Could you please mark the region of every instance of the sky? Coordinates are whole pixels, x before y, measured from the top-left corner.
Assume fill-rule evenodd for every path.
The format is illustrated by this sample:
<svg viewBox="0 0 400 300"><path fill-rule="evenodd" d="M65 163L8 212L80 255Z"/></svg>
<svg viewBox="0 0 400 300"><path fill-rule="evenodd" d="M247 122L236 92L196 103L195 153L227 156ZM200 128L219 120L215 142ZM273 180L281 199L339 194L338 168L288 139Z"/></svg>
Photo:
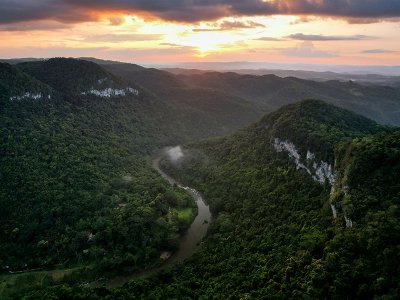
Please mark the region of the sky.
<svg viewBox="0 0 400 300"><path fill-rule="evenodd" d="M91 57L137 63L170 64L180 62L244 61L257 62L366 65L400 65L400 0L112 0L0 0L0 58L37 57L43 58L63 56L68 57Z"/></svg>

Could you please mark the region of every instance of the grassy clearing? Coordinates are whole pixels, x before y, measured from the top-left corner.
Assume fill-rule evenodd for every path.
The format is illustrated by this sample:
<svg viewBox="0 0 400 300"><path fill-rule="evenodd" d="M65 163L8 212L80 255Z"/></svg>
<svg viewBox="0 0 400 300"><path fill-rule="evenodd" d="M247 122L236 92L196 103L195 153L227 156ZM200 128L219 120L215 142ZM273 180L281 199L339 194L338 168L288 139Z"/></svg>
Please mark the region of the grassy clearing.
<svg viewBox="0 0 400 300"><path fill-rule="evenodd" d="M177 213L178 219L187 222L191 222L194 216L194 212L193 208L184 208L186 209L177 210L173 210Z"/></svg>

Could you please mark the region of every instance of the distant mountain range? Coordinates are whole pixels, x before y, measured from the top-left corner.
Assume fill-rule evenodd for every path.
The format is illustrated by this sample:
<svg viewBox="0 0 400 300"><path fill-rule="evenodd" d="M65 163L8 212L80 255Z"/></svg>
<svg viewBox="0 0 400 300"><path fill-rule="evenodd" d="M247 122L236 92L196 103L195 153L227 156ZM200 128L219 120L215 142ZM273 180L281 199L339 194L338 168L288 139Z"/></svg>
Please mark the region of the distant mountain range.
<svg viewBox="0 0 400 300"><path fill-rule="evenodd" d="M354 81L358 78L363 81L363 75L389 77L396 77L400 76L400 66L368 65L336 65L314 64L302 64L296 63L292 64L278 63L254 62L191 62L156 64L146 63L144 66L153 68L175 70L173 69L229 72L236 72L246 74L260 75L273 74L283 77L293 76L305 79L340 79L336 76L354 76ZM46 58L12 58L10 59L0 59L0 62L4 62L12 64L29 61L42 60ZM104 64L127 63L117 61L107 60L90 57L81 57L80 59L88 60L96 63ZM361 75L360 77L355 75Z"/></svg>
<svg viewBox="0 0 400 300"><path fill-rule="evenodd" d="M362 65L342 65L308 64L290 63L292 64L278 63L254 62L191 62L162 65L154 65L153 67L161 68L165 67L193 69L223 71L227 71L247 69L254 70L266 69L271 70L300 70L320 72L326 72L328 71L338 73L359 74L376 74L390 76L400 76L400 66Z"/></svg>
<svg viewBox="0 0 400 300"><path fill-rule="evenodd" d="M400 87L400 76L390 76L375 74L360 74L346 73L324 72L298 70L270 69L233 69L228 71L240 74L257 75L275 75L283 78L290 77L295 77L308 80L319 81L324 81L335 80L344 82L351 81L367 85L384 85L396 87ZM177 75L187 75L202 74L212 72L211 70L187 69L183 68L165 68L161 69Z"/></svg>
<svg viewBox="0 0 400 300"><path fill-rule="evenodd" d="M212 72L197 70L175 70L168 72L156 69L145 68L132 64L112 64L108 62L103 64L99 62L108 71L123 78L129 78L160 98L167 100L171 103L200 106L210 104L211 97L206 97L204 93L213 93L212 99L225 99L220 102L214 100L212 105L216 108L215 112L223 110L230 105L244 105L242 113L256 109L259 117L264 113L274 110L286 104L308 98L320 99L336 105L362 114L381 123L400 125L400 86L390 86L369 84L367 85L348 80L344 81L337 80L319 81L305 80L294 77L283 78L273 75L249 75L230 72ZM197 99L197 101L190 101L190 99Z"/></svg>

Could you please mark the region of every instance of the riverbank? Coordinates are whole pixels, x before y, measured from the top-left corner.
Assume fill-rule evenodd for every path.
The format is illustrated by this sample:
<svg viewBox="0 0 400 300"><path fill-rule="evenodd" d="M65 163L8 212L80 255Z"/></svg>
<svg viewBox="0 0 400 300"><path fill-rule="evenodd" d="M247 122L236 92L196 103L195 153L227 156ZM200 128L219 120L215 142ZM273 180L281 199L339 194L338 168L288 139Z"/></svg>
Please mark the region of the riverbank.
<svg viewBox="0 0 400 300"><path fill-rule="evenodd" d="M198 213L188 229L179 239L179 248L174 254L159 267L147 270L127 276L122 276L111 279L106 284L106 286L111 288L120 286L129 281L138 278L150 276L162 270L183 262L186 259L192 256L201 246L202 241L206 235L209 225L211 222L211 213L209 207L200 193L193 188L185 186L164 172L160 166L160 162L164 157L165 159L168 149L176 149L174 148L166 148L160 152L152 162L152 167L166 180L172 185L176 185L190 193L196 202Z"/></svg>
<svg viewBox="0 0 400 300"><path fill-rule="evenodd" d="M111 279L102 278L92 281L88 277L87 281L90 286L95 287L105 285L110 288L118 287L133 279L151 276L162 270L183 262L186 259L192 256L201 247L201 243L206 235L208 227L211 221L211 212L200 193L194 189L183 185L167 174L160 168L160 161L166 157L166 150L175 148L166 148L157 155L152 161L152 167L166 180L172 185L176 185L181 188L186 190L194 198L197 208L197 215L185 233L179 239L179 249L174 253L163 263L159 266L126 276L118 276ZM61 284L66 278L75 277L80 277L91 270L91 266L78 267L66 269L36 271L5 275L0 276L0 298L24 290L29 290L43 287L49 284Z"/></svg>

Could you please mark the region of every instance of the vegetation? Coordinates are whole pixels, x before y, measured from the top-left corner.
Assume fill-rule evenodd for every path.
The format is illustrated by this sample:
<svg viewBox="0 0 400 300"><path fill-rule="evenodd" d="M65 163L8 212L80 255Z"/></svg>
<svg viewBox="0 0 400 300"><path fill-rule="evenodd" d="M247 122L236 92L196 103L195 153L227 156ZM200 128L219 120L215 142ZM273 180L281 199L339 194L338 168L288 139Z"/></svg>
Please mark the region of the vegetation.
<svg viewBox="0 0 400 300"><path fill-rule="evenodd" d="M57 58L44 61L26 62L18 64L18 68L59 91L69 95L78 95L90 89L95 88L99 89L108 88L118 88L125 87L125 83L117 77L109 73L97 64L83 60L79 60L64 58Z"/></svg>
<svg viewBox="0 0 400 300"><path fill-rule="evenodd" d="M55 59L50 61L20 64L17 68L4 64L0 65L1 93L0 128L0 236L1 296L28 299L294 299L397 299L400 293L399 262L400 221L398 176L400 169L400 130L380 125L364 117L320 101L310 100L289 105L265 116L257 123L230 136L188 143L184 148L184 159L179 165L163 160L162 168L174 177L200 191L211 206L214 218L201 250L183 264L160 272L148 278L137 278L121 288L93 288L84 284L94 273L98 276L135 272L159 264L160 251L177 249L177 237L190 223L196 212L193 200L188 193L164 181L150 166L150 158L153 151L166 145L229 132L258 115L250 102L241 102L247 84L239 85L232 96L223 75L219 75L225 91L193 78L193 85L188 85L187 78L171 77L174 87L165 86L153 94L140 84L119 78L95 64L66 59ZM6 291L10 283L7 273L35 268L50 269L59 267L69 268L49 273L22 274L12 277L20 282L35 282L40 289ZM106 88L104 78L115 88L136 87L141 94L105 98L81 93L92 88ZM319 165L334 166L335 180L330 180L317 181L315 176ZM33 92L52 96L39 99L30 98L11 101L10 96ZM276 150L276 138L286 143L291 150ZM114 67L114 72L131 72L124 64ZM52 286L64 274L69 278L64 284ZM243 110L243 116L237 124L232 118ZM305 82L289 79L299 89ZM162 78L165 74L151 70L147 82L155 73ZM145 70L134 65L137 76ZM250 88L256 99L256 84ZM83 80L76 77L80 74L86 74ZM247 76L244 82L256 80Z"/></svg>
<svg viewBox="0 0 400 300"><path fill-rule="evenodd" d="M145 88L154 95L167 102L175 112L177 119L196 131L189 134L191 137L196 136L205 137L225 135L250 124L260 118L263 114L264 109L249 101L231 94L226 90L219 90L207 88L201 88L194 86L189 86L179 78L167 72L154 69L138 69L136 65L120 64L115 65L104 65L105 68L111 72L124 78L130 78ZM208 127L203 126L208 123Z"/></svg>
<svg viewBox="0 0 400 300"><path fill-rule="evenodd" d="M62 81L46 80L52 88L5 64L0 73L9 78L10 71L17 79L1 83L10 91L27 89L33 86L56 94L52 99L26 99L11 102L6 96L1 114L0 138L1 142L0 173L0 232L0 265L4 272L95 263L96 267L106 271L139 270L157 262L161 250L174 250L176 246L176 234L189 224L187 219L169 217L169 208L180 210L196 206L189 194L169 185L148 167L148 156L157 145L167 144L170 137L161 127L160 112L151 112L158 105L153 98L144 94L139 97L130 96L111 99L92 96L75 95L72 99L57 84ZM56 78L62 65L66 63L66 69L61 70L67 84L73 80L77 73L70 73L70 60L61 59L44 63L58 66L40 72L50 78ZM97 75L98 65L91 71L89 62L85 73L92 73L94 78L104 76L105 71ZM28 83L21 87L21 83L29 79Z"/></svg>
<svg viewBox="0 0 400 300"><path fill-rule="evenodd" d="M214 72L210 73L181 76L179 78L188 84L193 85L198 87L209 88L225 91L243 98L265 108L266 112L275 110L283 105L309 98L316 98L363 115L378 122L385 124L389 124L400 125L400 116L396 109L399 105L400 90L398 88L383 86L364 86L352 81L346 82L333 81L318 82L300 79L292 77L282 78L272 75L255 76L253 75L241 75L233 73L219 73ZM376 103L380 103L379 107Z"/></svg>
<svg viewBox="0 0 400 300"><path fill-rule="evenodd" d="M44 84L28 75L13 67L5 63L0 63L0 95L1 111L10 102L10 98L17 96L22 96L28 92L34 94L42 94L47 96L53 94L50 88Z"/></svg>
<svg viewBox="0 0 400 300"><path fill-rule="evenodd" d="M256 108L259 113L249 122L243 123L240 115L231 115L238 121L236 129L241 128L254 122L265 113L274 111L285 105L310 98L318 99L363 115L382 124L400 125L399 103L400 95L400 88L385 86L361 85L353 81L341 82L333 80L324 82L319 82L291 77L282 78L274 75L265 75L261 76L236 74L231 72L227 73L196 71L190 70L184 75L176 75L163 71L152 69L142 69L135 65L127 64L112 64L107 63L101 65L112 73L125 78L130 78L156 95L171 102L179 102L187 99L180 96L189 89L193 95L212 91L227 99L232 98L236 103L240 98L242 103L247 103L242 109L243 114L251 113L250 107ZM199 106L209 98L203 97L196 97ZM228 101L224 103L224 107L230 107L231 103Z"/></svg>
<svg viewBox="0 0 400 300"><path fill-rule="evenodd" d="M397 298L399 294L399 276L398 250L400 239L398 200L400 189L396 175L400 168L399 131L361 137L381 130L389 131L362 117L316 101L308 101L286 107L268 116L251 128L233 136L221 140L192 144L189 149L194 155L181 170L175 170L177 176L183 172L183 178L202 189L217 216L204 258L200 264L205 267L198 273L188 266L183 271L183 282L191 271L196 273L191 276L198 279L201 273L213 268L206 261L217 261L224 274L212 273L207 280L213 283L200 282L200 295L220 295L224 298L259 298L266 294L276 298L294 299L307 296L311 298L350 298L369 299L380 297L387 299ZM342 198L329 197L330 187L321 185L313 180L306 172L297 169L287 154L277 153L270 144L274 137L289 139L300 149L312 150L320 160L329 157L329 153L336 153L338 179L335 187ZM331 202L335 204L340 213L334 219L329 206ZM353 228L346 228L344 214L352 220ZM314 143L313 137L318 137L320 144ZM346 187L346 191L341 192L339 187ZM353 141L348 138L359 136Z"/></svg>
<svg viewBox="0 0 400 300"><path fill-rule="evenodd" d="M399 294L399 268L398 257L399 233L398 197L400 188L395 179L400 164L399 141L399 131L382 127L359 116L317 101L307 101L302 103L289 106L276 113L268 115L259 123L230 137L191 144L185 151L186 160L179 167L164 161L164 168L202 191L211 205L215 217L203 250L179 268L159 273L149 279L138 279L119 289L108 290L104 288L92 289L82 286L59 286L32 294L28 299L74 297L92 299L126 298L143 299L168 299L172 298L191 299L256 299L260 298L285 299L348 299L396 299ZM271 142L282 132L275 130L290 122L291 118L295 118L299 127L298 132L286 133L285 139L293 139L301 132L306 135L308 126L313 126L317 135L325 136L324 149L330 144L337 160L337 189L345 176L351 201L342 204L335 200L339 213L334 219L330 206L332 199L329 183L322 185L316 181L305 171L297 169L292 158L283 152L277 152ZM347 217L353 219L353 228L347 228L343 216L345 206L354 205L354 212L347 210ZM298 142L295 146L312 147L304 142ZM386 181L382 179L382 172L387 173L390 179ZM367 135L381 130L385 132L373 136ZM335 121L328 126L322 126L330 120ZM358 214L358 204L362 213Z"/></svg>

